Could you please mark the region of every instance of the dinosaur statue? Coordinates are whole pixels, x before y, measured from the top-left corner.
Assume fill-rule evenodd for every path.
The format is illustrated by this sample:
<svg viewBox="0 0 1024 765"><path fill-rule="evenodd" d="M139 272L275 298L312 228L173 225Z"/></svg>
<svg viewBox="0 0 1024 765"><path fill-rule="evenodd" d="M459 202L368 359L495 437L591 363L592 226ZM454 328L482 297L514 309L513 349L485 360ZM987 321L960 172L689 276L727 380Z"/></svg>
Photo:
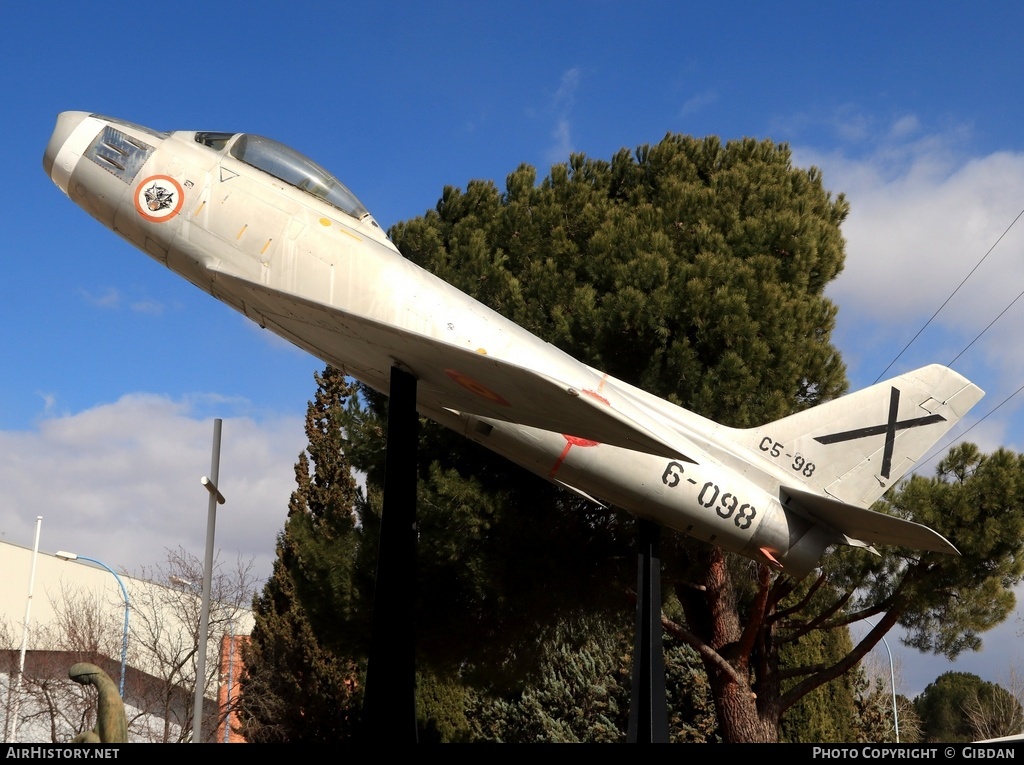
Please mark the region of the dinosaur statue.
<svg viewBox="0 0 1024 765"><path fill-rule="evenodd" d="M71 743L127 743L127 728L123 702L119 694L117 686L105 672L94 664L84 662L73 665L69 671L69 677L79 684L95 686L98 693L97 725L91 730L82 732L72 739Z"/></svg>

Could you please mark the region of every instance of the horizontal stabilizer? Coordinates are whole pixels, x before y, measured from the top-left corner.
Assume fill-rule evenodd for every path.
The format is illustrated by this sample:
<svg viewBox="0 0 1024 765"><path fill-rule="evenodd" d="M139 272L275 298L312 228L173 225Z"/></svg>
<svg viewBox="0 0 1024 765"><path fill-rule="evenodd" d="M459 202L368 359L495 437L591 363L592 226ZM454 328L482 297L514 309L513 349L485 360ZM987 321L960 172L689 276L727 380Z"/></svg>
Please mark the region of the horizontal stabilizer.
<svg viewBox="0 0 1024 765"><path fill-rule="evenodd" d="M852 539L869 545L882 544L955 555L959 555L958 551L946 538L929 528L917 523L848 504L798 488L784 486L781 490L785 495L782 503L788 507L792 504L809 515Z"/></svg>

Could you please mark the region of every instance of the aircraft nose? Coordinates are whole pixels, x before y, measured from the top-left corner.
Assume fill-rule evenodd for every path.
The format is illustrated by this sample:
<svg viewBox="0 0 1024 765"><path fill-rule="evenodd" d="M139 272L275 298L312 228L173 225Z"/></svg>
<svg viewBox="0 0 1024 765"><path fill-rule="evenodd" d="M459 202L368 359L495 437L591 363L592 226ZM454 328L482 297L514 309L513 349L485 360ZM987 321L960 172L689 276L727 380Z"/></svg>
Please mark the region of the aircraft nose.
<svg viewBox="0 0 1024 765"><path fill-rule="evenodd" d="M57 186L67 195L68 181L81 155L95 135L96 131L77 131L79 127L90 118L90 113L81 111L65 111L58 115L56 125L44 152L43 161L44 170Z"/></svg>

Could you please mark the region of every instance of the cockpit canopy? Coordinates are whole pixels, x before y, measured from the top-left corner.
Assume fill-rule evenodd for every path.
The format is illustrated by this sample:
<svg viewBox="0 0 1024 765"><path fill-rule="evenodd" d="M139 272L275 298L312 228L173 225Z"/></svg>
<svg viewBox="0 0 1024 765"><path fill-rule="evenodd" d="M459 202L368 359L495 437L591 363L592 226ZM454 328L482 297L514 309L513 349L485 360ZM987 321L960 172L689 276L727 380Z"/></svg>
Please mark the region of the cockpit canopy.
<svg viewBox="0 0 1024 765"><path fill-rule="evenodd" d="M239 160L324 201L359 220L369 213L365 207L352 192L332 175L307 157L279 142L258 135L203 132L196 134L196 141L215 149L221 149L237 135L229 150L230 155Z"/></svg>

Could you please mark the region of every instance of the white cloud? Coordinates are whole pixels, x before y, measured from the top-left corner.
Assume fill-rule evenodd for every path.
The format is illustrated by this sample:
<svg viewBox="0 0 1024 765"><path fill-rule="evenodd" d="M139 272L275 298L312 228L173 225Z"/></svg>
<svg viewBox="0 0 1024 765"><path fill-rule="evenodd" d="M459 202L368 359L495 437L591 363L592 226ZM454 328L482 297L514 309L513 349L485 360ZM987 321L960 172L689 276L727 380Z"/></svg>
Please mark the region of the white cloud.
<svg viewBox="0 0 1024 765"><path fill-rule="evenodd" d="M706 107L718 101L718 94L713 91L704 91L691 97L684 102L680 109L680 116L685 117L702 111Z"/></svg>
<svg viewBox="0 0 1024 765"><path fill-rule="evenodd" d="M573 67L563 73L559 87L555 94L555 102L556 106L563 110L571 108L575 93L579 85L581 77L581 73L579 67Z"/></svg>
<svg viewBox="0 0 1024 765"><path fill-rule="evenodd" d="M52 416L56 409L57 402L57 398L55 394L47 392L37 391L37 394L43 399L44 407L44 412L46 416Z"/></svg>
<svg viewBox="0 0 1024 765"><path fill-rule="evenodd" d="M909 115L898 119L894 122L889 133L891 138L898 139L917 133L921 127L919 119L913 115Z"/></svg>
<svg viewBox="0 0 1024 765"><path fill-rule="evenodd" d="M48 551L71 550L132 571L164 560L164 548L181 546L202 557L205 541L207 495L199 479L210 472L213 422L196 414L210 403L206 401L175 401L157 395L135 394L79 413L44 419L34 431L0 431L0 483L4 488L0 509L0 533L5 541L30 546L35 516L43 515L41 548ZM254 557L260 577L270 574L276 536L282 528L294 483L293 464L305 444L302 420L291 416L257 421L247 417L224 415L219 485L228 502L218 508L216 539L223 560Z"/></svg>
<svg viewBox="0 0 1024 765"><path fill-rule="evenodd" d="M121 302L121 296L119 291L113 287L109 287L100 294L94 294L84 289L80 289L79 293L87 303L97 307L115 309L119 307Z"/></svg>
<svg viewBox="0 0 1024 765"><path fill-rule="evenodd" d="M555 142L546 153L547 162L554 163L565 162L573 149L570 120L569 115L572 109L576 92L581 79L581 71L577 66L564 72L558 88L553 97L553 109L556 115L555 124L551 135Z"/></svg>
<svg viewBox="0 0 1024 765"><path fill-rule="evenodd" d="M567 119L559 119L556 123L551 135L555 142L548 151L548 159L552 164L562 162L566 162L572 151L571 129Z"/></svg>
<svg viewBox="0 0 1024 765"><path fill-rule="evenodd" d="M863 300L869 297L890 318L906 318L934 308L963 280L1019 212L1024 195L1024 154L1003 153L970 160L947 173L927 155L915 159L901 176L887 179L884 167L830 160L826 170L833 186L845 189L852 205L850 218L844 228L848 241L847 268L836 284L836 297ZM1024 239L1024 229L1018 236L1009 236L978 271L966 299L958 300L947 320L984 326L986 313L977 311L981 297L987 296L984 303L1005 305L1024 285L1012 252L1019 252Z"/></svg>
<svg viewBox="0 0 1024 765"><path fill-rule="evenodd" d="M871 119L865 115L858 109L850 104L837 109L830 119L831 126L842 142L849 143L859 143L867 139L871 131Z"/></svg>
<svg viewBox="0 0 1024 765"><path fill-rule="evenodd" d="M983 156L963 156L964 128L955 128L944 134L925 134L915 116L904 116L877 131L871 151L857 157L843 151L824 153L795 149L795 164L821 167L827 188L846 194L852 210L843 228L847 241L846 267L828 292L840 307L841 350L853 364L872 357L878 372L890 361L953 293L1024 207L1024 152L998 152ZM916 349L926 349L927 360L948 363L1024 290L1024 220L1013 227L914 344ZM985 386L991 392L1015 389L1024 377L1024 349L1015 341L1024 309L1024 300L1009 310L958 363L985 367L999 375L999 380Z"/></svg>
<svg viewBox="0 0 1024 765"><path fill-rule="evenodd" d="M93 293L85 289L79 289L78 292L87 303L98 308L117 310L126 304L126 297L116 288L110 287L99 293ZM132 312L155 316L162 315L167 307L163 302L150 298L140 298L129 301L127 305Z"/></svg>
<svg viewBox="0 0 1024 765"><path fill-rule="evenodd" d="M130 308L133 312L138 313L155 316L162 315L165 309L164 303L151 299L144 299L131 302Z"/></svg>

